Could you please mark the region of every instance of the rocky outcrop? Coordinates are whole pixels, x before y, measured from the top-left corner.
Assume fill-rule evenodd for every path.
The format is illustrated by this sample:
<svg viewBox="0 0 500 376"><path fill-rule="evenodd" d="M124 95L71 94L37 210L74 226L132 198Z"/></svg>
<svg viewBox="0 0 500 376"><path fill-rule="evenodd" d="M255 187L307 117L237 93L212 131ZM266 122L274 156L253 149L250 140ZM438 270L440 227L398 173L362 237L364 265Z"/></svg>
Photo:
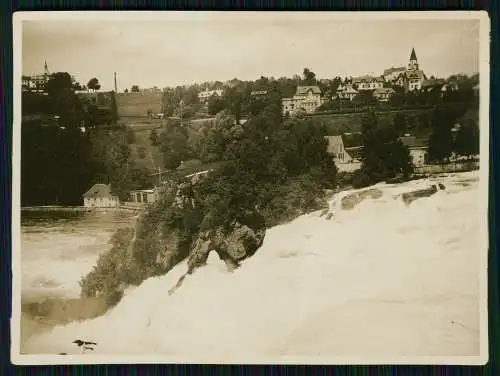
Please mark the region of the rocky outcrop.
<svg viewBox="0 0 500 376"><path fill-rule="evenodd" d="M341 203L341 210L350 210L359 204L364 200L368 198L373 199L377 199L382 197L383 193L380 189L373 188L362 191L352 193L342 198Z"/></svg>
<svg viewBox="0 0 500 376"><path fill-rule="evenodd" d="M218 227L214 230L201 232L193 243L188 262L189 271L190 273L200 266L205 264L210 251L215 251L226 264L230 270L238 267L241 261L253 255L262 244L265 236L265 226L252 226L235 221L228 226L222 226Z"/></svg>
<svg viewBox="0 0 500 376"><path fill-rule="evenodd" d="M443 191L446 187L442 184L440 183L437 185L433 185L430 187L425 189L415 190L417 191L403 193L401 196L403 201L406 205L408 205L412 202L420 198L429 197L435 194L438 190L438 188Z"/></svg>
<svg viewBox="0 0 500 376"><path fill-rule="evenodd" d="M173 293L180 287L187 276L192 273L198 268L206 265L208 257L210 252L216 252L221 260L225 262L228 270L231 271L239 267L239 263L243 260L255 254L262 244L265 236L265 227L263 217L260 224L246 224L236 221L232 222L229 226L220 226L213 230L201 231L192 243L191 251L187 261L188 265L188 271L180 277L176 284L168 292L169 295Z"/></svg>

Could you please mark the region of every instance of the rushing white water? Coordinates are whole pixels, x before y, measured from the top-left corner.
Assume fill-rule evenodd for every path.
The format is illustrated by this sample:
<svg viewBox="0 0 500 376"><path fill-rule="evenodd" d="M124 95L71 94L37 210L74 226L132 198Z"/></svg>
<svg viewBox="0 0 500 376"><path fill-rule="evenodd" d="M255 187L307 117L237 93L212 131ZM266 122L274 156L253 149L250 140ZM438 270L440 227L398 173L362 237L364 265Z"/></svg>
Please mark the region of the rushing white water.
<svg viewBox="0 0 500 376"><path fill-rule="evenodd" d="M215 362L261 358L276 360L298 357L365 356L418 356L479 355L479 295L481 228L477 171L434 178L447 186L445 190L405 205L397 194L425 187L435 182L423 180L397 185L378 185L384 194L378 199L366 199L351 210L341 211L337 204L341 196L329 203L335 215L329 221L318 212L302 216L290 223L268 230L263 246L234 273L228 272L217 256L211 255L207 265L186 278L182 286L171 296L166 293L188 269L184 261L165 276L149 279L127 292L123 300L105 315L92 320L71 323L31 339L26 345L28 353L80 353L71 342L77 338L98 342L93 354L163 354L173 358Z"/></svg>
<svg viewBox="0 0 500 376"><path fill-rule="evenodd" d="M79 279L89 272L95 264L99 255L110 247L109 240L111 235L118 225L126 225L132 222L130 213L108 212L70 214L58 212L40 213L23 213L21 233L21 269L22 295L25 300L42 299L47 297L70 298L77 298L80 294Z"/></svg>

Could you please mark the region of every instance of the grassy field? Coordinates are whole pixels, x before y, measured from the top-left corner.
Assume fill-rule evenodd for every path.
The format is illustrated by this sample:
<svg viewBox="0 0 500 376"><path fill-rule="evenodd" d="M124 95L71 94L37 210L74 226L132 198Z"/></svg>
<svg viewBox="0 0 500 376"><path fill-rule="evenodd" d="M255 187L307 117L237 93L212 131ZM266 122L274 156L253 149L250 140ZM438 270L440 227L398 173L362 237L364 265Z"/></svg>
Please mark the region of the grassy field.
<svg viewBox="0 0 500 376"><path fill-rule="evenodd" d="M116 93L116 100L119 117L134 117L147 116L148 109L155 113L160 113L162 110L162 106L163 92L131 92L129 93Z"/></svg>
<svg viewBox="0 0 500 376"><path fill-rule="evenodd" d="M161 152L158 146L152 145L150 138L151 131L155 129L159 137L167 125L168 119L163 120L159 119L150 119L146 117L121 117L118 123L125 125L134 132L135 138L134 143L130 145L132 153L134 159L138 160L141 166L151 169L163 168L163 162ZM186 120L185 125L188 130L188 134L191 136L197 133L200 127L212 122L214 118L208 118L206 119L202 119Z"/></svg>
<svg viewBox="0 0 500 376"><path fill-rule="evenodd" d="M348 132L352 133L361 131L362 120L365 113L348 113L344 114L317 114L310 116L314 119L320 120L320 122L326 126L329 135L337 135ZM393 123L396 114L401 113L406 117L409 124L418 122L420 117L430 115L431 109L420 109L416 110L404 110L390 111L376 112L380 123L385 125L389 125Z"/></svg>

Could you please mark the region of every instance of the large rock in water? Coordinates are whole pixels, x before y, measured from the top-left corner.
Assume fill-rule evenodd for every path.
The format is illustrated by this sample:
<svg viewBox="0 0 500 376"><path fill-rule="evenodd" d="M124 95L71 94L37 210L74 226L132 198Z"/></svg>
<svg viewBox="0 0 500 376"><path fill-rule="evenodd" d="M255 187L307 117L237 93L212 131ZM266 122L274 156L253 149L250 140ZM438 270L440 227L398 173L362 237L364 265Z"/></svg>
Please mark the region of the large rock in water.
<svg viewBox="0 0 500 376"><path fill-rule="evenodd" d="M378 199L382 197L383 193L380 189L373 188L365 190L356 192L348 195L342 198L341 203L341 210L348 210L352 209L359 204L364 200L368 198L373 199Z"/></svg>
<svg viewBox="0 0 500 376"><path fill-rule="evenodd" d="M265 236L265 223L262 216L258 214L252 214L253 218L260 217L259 220L248 223L237 221L233 221L229 226L220 226L215 229L200 232L194 242L190 254L188 261L188 270L190 273L200 266L205 265L208 255L210 251L215 251L223 261L225 261L229 269L237 268L241 261L255 254L262 244Z"/></svg>
<svg viewBox="0 0 500 376"><path fill-rule="evenodd" d="M404 193L402 195L402 199L405 204L408 205L412 202L420 198L427 197L434 195L438 190L437 186L433 184L430 188L422 189L415 191ZM440 183L439 185L439 189L444 190L445 186L444 185Z"/></svg>

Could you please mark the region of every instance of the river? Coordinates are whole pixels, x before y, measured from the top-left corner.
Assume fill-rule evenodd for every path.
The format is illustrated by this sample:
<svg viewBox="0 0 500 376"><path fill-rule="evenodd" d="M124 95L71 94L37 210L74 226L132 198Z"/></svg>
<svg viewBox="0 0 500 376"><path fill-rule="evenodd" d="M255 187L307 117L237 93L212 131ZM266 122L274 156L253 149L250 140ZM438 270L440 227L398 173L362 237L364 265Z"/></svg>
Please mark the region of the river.
<svg viewBox="0 0 500 376"><path fill-rule="evenodd" d="M23 211L21 217L21 285L22 307L22 340L26 339L35 333L67 319L63 317L49 317L40 314L36 308L48 302L52 305L77 300L80 295L79 280L92 269L101 253L109 249L111 236L117 228L133 225L135 213L131 212L110 210L106 212L90 212L38 211L34 212Z"/></svg>

